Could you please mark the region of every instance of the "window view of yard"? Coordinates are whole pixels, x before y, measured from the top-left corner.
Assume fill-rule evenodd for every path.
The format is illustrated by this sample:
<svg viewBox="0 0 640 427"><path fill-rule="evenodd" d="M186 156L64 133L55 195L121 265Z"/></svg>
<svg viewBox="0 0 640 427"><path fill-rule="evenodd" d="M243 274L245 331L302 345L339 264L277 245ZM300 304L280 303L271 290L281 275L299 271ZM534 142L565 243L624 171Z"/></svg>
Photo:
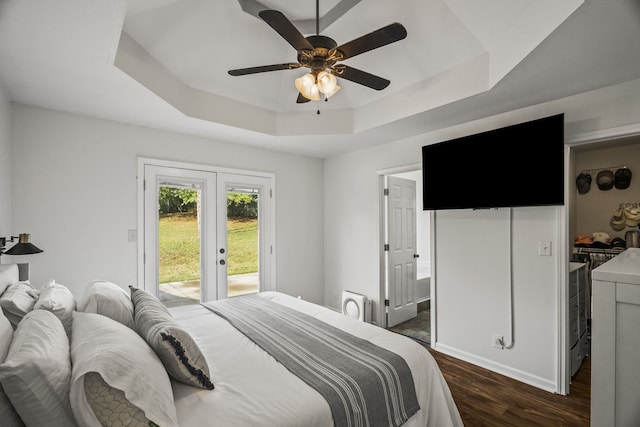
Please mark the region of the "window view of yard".
<svg viewBox="0 0 640 427"><path fill-rule="evenodd" d="M161 215L159 219L159 232L162 237L159 241L160 267L160 283L200 280L200 241L196 213L192 213L177 213ZM228 275L233 275L257 272L258 230L257 218L229 218L227 222L228 232Z"/></svg>
<svg viewBox="0 0 640 427"><path fill-rule="evenodd" d="M160 187L159 202L159 228L158 233L159 255L159 281L161 298L167 306L197 303L200 299L200 237L198 219L198 190L169 187ZM257 291L258 249L257 194L250 194L229 192L227 196L227 233L226 262L228 281L228 296Z"/></svg>

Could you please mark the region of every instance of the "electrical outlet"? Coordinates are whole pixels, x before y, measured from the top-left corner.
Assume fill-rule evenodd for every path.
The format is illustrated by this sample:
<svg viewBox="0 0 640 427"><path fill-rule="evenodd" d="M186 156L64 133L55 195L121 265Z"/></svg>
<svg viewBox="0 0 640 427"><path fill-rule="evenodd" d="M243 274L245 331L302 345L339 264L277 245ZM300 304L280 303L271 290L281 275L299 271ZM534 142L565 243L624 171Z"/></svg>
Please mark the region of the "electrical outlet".
<svg viewBox="0 0 640 427"><path fill-rule="evenodd" d="M492 336L492 342L494 347L499 349L503 349L504 347L504 339L502 335L496 334L494 333Z"/></svg>
<svg viewBox="0 0 640 427"><path fill-rule="evenodd" d="M551 242L549 241L539 241L539 256L551 256Z"/></svg>

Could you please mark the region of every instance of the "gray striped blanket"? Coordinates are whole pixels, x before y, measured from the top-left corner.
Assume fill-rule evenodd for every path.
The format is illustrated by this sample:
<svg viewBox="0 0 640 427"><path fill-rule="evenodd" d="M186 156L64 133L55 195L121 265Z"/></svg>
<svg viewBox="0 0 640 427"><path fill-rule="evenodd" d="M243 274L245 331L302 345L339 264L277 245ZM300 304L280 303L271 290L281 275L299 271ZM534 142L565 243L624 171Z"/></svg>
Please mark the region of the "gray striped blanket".
<svg viewBox="0 0 640 427"><path fill-rule="evenodd" d="M248 295L203 304L201 305L227 320L237 329L322 395L330 405L335 427L377 427L400 426L420 409L416 396L412 374L405 360L396 354L327 324L313 317L255 295Z"/></svg>

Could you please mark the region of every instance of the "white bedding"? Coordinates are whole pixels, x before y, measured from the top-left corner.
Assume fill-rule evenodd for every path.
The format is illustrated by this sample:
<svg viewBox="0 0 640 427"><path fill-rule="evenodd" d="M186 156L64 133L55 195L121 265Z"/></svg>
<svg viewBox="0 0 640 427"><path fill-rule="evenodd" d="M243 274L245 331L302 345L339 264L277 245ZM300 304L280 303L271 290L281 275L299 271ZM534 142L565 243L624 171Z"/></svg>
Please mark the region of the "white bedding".
<svg viewBox="0 0 640 427"><path fill-rule="evenodd" d="M172 383L177 414L181 427L204 426L291 427L295 426L314 427L332 426L333 422L329 406L321 395L289 371L226 321L200 305L170 308L171 312L177 321L190 332L206 356L215 390L203 390L176 382ZM421 410L405 423L404 427L445 426L462 426L463 424L448 387L434 359L426 349L412 340L379 327L348 318L327 308L277 292L261 292L260 296L305 313L402 356L411 369Z"/></svg>

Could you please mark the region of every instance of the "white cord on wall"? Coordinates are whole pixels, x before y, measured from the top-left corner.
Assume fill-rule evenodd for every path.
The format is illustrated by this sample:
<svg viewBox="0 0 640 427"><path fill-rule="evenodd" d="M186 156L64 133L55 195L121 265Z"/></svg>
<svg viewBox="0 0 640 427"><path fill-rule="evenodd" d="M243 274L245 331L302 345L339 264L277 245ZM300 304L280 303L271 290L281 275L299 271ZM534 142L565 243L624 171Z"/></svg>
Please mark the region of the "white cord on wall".
<svg viewBox="0 0 640 427"><path fill-rule="evenodd" d="M513 290L513 270L512 266L513 262L513 251L512 247L513 235L513 229L512 208L508 208L509 216L509 261L508 265L509 287L509 329L508 344L503 343L505 349L509 349L513 348L515 342L514 339L514 333Z"/></svg>

